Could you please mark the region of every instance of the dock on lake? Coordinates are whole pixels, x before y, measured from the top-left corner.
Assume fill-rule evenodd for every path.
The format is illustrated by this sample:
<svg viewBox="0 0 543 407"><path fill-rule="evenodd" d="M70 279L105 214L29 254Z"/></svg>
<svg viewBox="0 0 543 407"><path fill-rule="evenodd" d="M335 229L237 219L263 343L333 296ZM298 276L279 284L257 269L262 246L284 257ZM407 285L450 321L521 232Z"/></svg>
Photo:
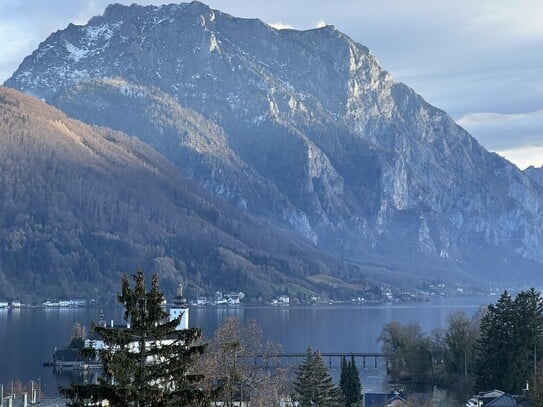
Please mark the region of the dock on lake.
<svg viewBox="0 0 543 407"><path fill-rule="evenodd" d="M384 365L388 370L388 357L383 353L367 353L353 352L349 353L339 352L319 352L323 359L328 359L329 368L332 366L332 360L336 358L340 361L343 357L348 358L353 357L358 360L362 359L362 365L357 366L365 369L369 367L378 368L379 366L378 360L384 360ZM255 363L260 360L268 360L272 358L281 359L287 359L290 366L291 359L298 359L305 358L308 354L305 352L290 352L292 353L264 354L254 356Z"/></svg>

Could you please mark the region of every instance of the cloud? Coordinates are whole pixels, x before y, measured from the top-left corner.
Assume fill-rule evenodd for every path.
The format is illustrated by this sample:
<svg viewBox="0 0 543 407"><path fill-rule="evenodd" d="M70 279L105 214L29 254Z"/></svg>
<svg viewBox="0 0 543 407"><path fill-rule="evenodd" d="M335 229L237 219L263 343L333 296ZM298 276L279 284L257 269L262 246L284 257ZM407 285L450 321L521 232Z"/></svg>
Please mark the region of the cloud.
<svg viewBox="0 0 543 407"><path fill-rule="evenodd" d="M533 166L537 168L543 166L543 146L538 147L525 147L507 150L499 151L495 152L509 161L513 163L519 168L523 170L530 166Z"/></svg>
<svg viewBox="0 0 543 407"><path fill-rule="evenodd" d="M499 40L509 40L516 41L520 39L525 40L536 38L541 38L543 35L543 27L540 22L543 11L543 3L539 0L518 0L513 7L507 1L482 2L476 7L478 14L471 20L470 33L478 35L483 34L494 41Z"/></svg>
<svg viewBox="0 0 543 407"><path fill-rule="evenodd" d="M33 28L26 24L19 24L2 19L0 19L0 38L2 38L2 51L0 54L0 83L2 83L4 78L8 78L15 70L20 62L22 62L21 53L22 50L28 54L35 48L38 42L32 38Z"/></svg>
<svg viewBox="0 0 543 407"><path fill-rule="evenodd" d="M287 29L294 29L294 26L280 22L277 22L273 23L267 24L274 28L278 30Z"/></svg>
<svg viewBox="0 0 543 407"><path fill-rule="evenodd" d="M543 110L533 112L514 114L480 113L468 114L457 120L458 124L467 130L482 144L487 148L496 151L500 150L502 151L520 147L535 146L543 146Z"/></svg>
<svg viewBox="0 0 543 407"><path fill-rule="evenodd" d="M320 19L315 23L314 28L322 28L326 26L328 24L322 19Z"/></svg>
<svg viewBox="0 0 543 407"><path fill-rule="evenodd" d="M533 112L514 114L480 113L469 114L457 120L458 124L467 130L486 148L499 154L523 169L531 165L538 166L543 165L543 110Z"/></svg>

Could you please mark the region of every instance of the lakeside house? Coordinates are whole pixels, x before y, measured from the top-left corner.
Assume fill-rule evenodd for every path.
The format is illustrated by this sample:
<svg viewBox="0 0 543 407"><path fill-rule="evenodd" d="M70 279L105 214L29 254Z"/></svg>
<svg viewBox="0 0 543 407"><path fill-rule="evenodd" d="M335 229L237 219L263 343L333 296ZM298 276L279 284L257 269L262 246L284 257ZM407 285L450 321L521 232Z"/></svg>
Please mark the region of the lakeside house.
<svg viewBox="0 0 543 407"><path fill-rule="evenodd" d="M431 397L431 394L411 394L408 396L402 392L394 391L386 393L364 393L363 398L363 407L417 407L426 404Z"/></svg>
<svg viewBox="0 0 543 407"><path fill-rule="evenodd" d="M196 298L196 304L194 305L203 306L208 305L209 302L208 301L206 297L200 296Z"/></svg>
<svg viewBox="0 0 543 407"><path fill-rule="evenodd" d="M43 301L41 305L46 308L57 307L84 307L87 305L87 301L84 299L77 299L59 300L61 301L47 299L49 300L47 300Z"/></svg>
<svg viewBox="0 0 543 407"><path fill-rule="evenodd" d="M0 309L7 308L9 307L9 303L6 301L0 301Z"/></svg>
<svg viewBox="0 0 543 407"><path fill-rule="evenodd" d="M242 301L245 296L244 292L233 292L224 294L220 291L216 291L210 299L204 296L199 296L194 300L192 302L193 305L201 306L212 305L216 305L220 306L225 305L232 305L237 306L242 304Z"/></svg>
<svg viewBox="0 0 543 407"><path fill-rule="evenodd" d="M404 398L397 393L365 393L364 396L364 407L397 407L410 406Z"/></svg>
<svg viewBox="0 0 543 407"><path fill-rule="evenodd" d="M526 402L517 396L504 392L500 390L495 389L488 391L479 393L468 400L465 407L530 407L532 404L526 404Z"/></svg>
<svg viewBox="0 0 543 407"><path fill-rule="evenodd" d="M169 308L169 322L181 316L181 318L175 330L185 330L189 328L189 310L187 302L183 295L183 285L180 283L177 289L177 294L172 301L172 303ZM106 346L101 337L92 331L87 334L84 345L87 348L93 348L97 350L106 348ZM129 329L130 327L130 323L123 325L115 324L113 320L111 320L109 327L113 327ZM101 310L98 325L101 326L106 327L106 323L103 312ZM129 344L136 350L139 345L137 342Z"/></svg>
<svg viewBox="0 0 543 407"><path fill-rule="evenodd" d="M271 301L271 305L278 306L276 305L283 306L288 306L290 303L290 297L287 295L282 295L277 298L278 299L274 299Z"/></svg>

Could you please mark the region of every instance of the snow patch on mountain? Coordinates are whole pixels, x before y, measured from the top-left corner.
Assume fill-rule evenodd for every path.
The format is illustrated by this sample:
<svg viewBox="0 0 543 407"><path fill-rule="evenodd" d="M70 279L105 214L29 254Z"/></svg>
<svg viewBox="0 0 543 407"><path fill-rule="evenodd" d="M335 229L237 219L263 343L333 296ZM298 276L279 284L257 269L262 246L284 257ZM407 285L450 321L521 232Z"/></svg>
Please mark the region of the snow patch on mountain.
<svg viewBox="0 0 543 407"><path fill-rule="evenodd" d="M89 53L89 50L80 48L65 40L64 42L67 52L68 50L69 56L73 61L78 62L82 59L87 57Z"/></svg>

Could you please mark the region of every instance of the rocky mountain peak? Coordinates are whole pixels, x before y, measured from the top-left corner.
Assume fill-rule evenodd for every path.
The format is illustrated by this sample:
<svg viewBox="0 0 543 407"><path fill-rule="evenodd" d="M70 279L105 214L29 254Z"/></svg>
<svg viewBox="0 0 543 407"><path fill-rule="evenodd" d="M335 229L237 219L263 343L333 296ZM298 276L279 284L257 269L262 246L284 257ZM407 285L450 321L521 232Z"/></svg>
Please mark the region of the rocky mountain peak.
<svg viewBox="0 0 543 407"><path fill-rule="evenodd" d="M103 16L93 18L86 26L73 26L50 35L5 84L41 97L75 117L135 135L156 148L209 191L236 206L276 224L295 229L316 244L342 257L435 274L436 269L452 271L500 270L503 277L518 267L535 270L543 259L543 202L541 189L534 180L503 159L485 150L445 112L432 106L407 85L395 82L370 51L333 27L308 30L276 30L259 20L236 18L196 2L163 6L109 6Z"/></svg>

